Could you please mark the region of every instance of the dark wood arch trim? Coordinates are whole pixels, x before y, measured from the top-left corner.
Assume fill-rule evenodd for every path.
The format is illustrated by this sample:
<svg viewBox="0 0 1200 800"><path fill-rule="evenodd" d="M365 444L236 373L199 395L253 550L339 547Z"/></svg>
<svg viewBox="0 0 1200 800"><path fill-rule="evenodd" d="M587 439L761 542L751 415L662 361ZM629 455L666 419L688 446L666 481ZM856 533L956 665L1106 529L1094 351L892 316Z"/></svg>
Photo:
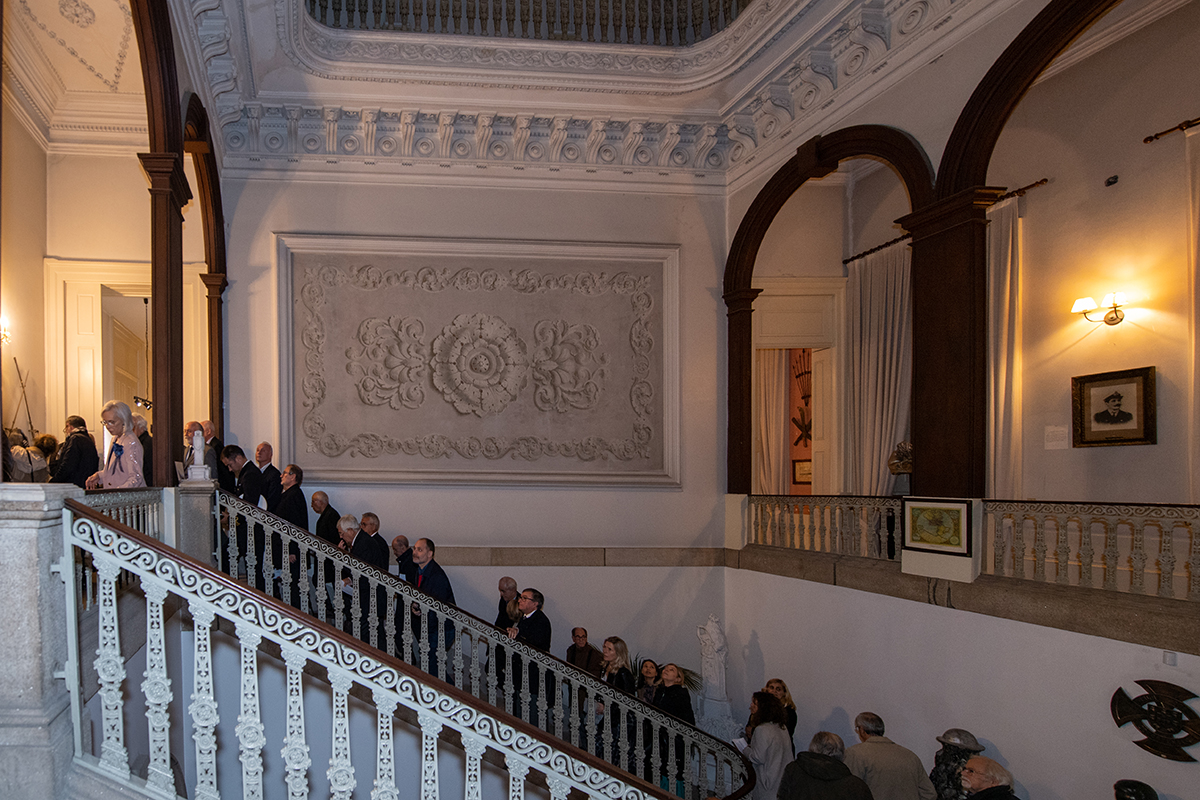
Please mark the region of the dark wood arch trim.
<svg viewBox="0 0 1200 800"><path fill-rule="evenodd" d="M774 218L793 193L809 179L823 177L836 169L840 161L856 157L875 157L895 168L908 192L911 208L920 208L932 202L934 197L934 177L930 161L918 142L905 132L887 126L863 125L850 127L825 136L817 136L804 143L793 157L775 173L751 203L733 239L724 274L724 295L728 318L728 376L727 491L732 494L749 494L751 486L751 420L752 304L759 291L752 288L753 270L759 248Z"/></svg>
<svg viewBox="0 0 1200 800"><path fill-rule="evenodd" d="M184 150L192 156L203 228L206 261L209 271L202 277L207 288L208 323L209 383L210 390L208 418L213 421L219 434L224 438L223 401L224 396L223 375L223 292L227 284L225 227L218 169L215 157L208 116L198 96L193 93L189 99L184 126Z"/></svg>
<svg viewBox="0 0 1200 800"><path fill-rule="evenodd" d="M183 457L182 425L183 385L183 340L182 209L192 195L182 168L183 146L183 110L180 101L169 5L161 0L131 0L130 9L138 44L146 99L150 152L138 155L150 183L151 209L151 294L154 343L151 383L156 439L152 472L156 486L173 486L176 482L174 463Z"/></svg>
<svg viewBox="0 0 1200 800"><path fill-rule="evenodd" d="M998 139L1011 114L1037 78L1075 39L1121 0L1053 0L1022 31L1005 50L986 74L959 115L940 162L937 181L937 198L942 199L986 184L988 166Z"/></svg>

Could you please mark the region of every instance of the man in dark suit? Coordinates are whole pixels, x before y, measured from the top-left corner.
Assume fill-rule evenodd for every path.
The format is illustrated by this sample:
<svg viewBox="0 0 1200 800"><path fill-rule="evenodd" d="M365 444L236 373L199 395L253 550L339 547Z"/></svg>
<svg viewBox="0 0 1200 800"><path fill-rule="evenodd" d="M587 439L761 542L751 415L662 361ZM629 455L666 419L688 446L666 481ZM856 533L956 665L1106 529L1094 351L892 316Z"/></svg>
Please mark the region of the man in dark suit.
<svg viewBox="0 0 1200 800"><path fill-rule="evenodd" d="M262 475L255 465L249 462L240 446L228 445L221 452L221 461L235 478L235 494L251 506L257 506L262 493ZM253 538L254 550L254 568L250 570L247 542L247 528L245 518L239 515L237 523L237 546L239 555L246 557L248 578L251 584L260 591L267 591L267 584L263 576L265 540L262 527L256 524Z"/></svg>
<svg viewBox="0 0 1200 800"><path fill-rule="evenodd" d="M266 502L265 507L270 513L276 513L282 491L280 478L281 474L273 464L273 447L265 441L258 444L255 453L255 461L263 477L263 496Z"/></svg>
<svg viewBox="0 0 1200 800"><path fill-rule="evenodd" d="M359 577L357 588L353 584L353 578L349 569L343 569L340 587L343 609L343 628L368 643L372 643L369 616L371 589L369 580L365 574ZM338 529L344 549L349 555L382 572L386 572L388 560L386 545L381 551L371 537L362 530L355 515L344 515L338 521ZM356 631L353 627L353 610L356 604L359 611L359 625Z"/></svg>
<svg viewBox="0 0 1200 800"><path fill-rule="evenodd" d="M203 431L200 423L196 421L189 421L185 426L184 432L185 446L183 465L186 474L187 469L192 466L207 466L210 471L209 475L212 480L218 480L220 470L224 468L219 461L220 453L205 445L202 452L197 455L194 451L194 433Z"/></svg>
<svg viewBox="0 0 1200 800"><path fill-rule="evenodd" d="M434 559L436 546L431 539L421 538L413 545L414 583L417 589L438 601L451 605L455 605L455 596L449 579L442 567ZM438 677L438 658L440 642L453 643L454 626L447 620L445 624L444 639L440 639L435 613L431 610L424 620L419 604L413 603L411 607L411 623L414 637L413 648L413 664L419 667L422 639L427 637L429 673ZM443 678L448 682L452 682L452 675L448 674Z"/></svg>
<svg viewBox="0 0 1200 800"><path fill-rule="evenodd" d="M1122 410L1123 397L1119 391L1115 391L1103 399L1107 408L1095 414L1093 418L1096 423L1110 425L1127 423L1132 421L1133 415L1129 412Z"/></svg>
<svg viewBox="0 0 1200 800"><path fill-rule="evenodd" d="M81 417L74 415L67 417L64 431L67 436L52 462L50 483L73 483L81 488L85 488L86 479L99 470L99 455L94 441L87 429L85 420Z"/></svg>
<svg viewBox="0 0 1200 800"><path fill-rule="evenodd" d="M312 494L311 505L312 509L318 516L313 533L331 545L337 546L339 542L338 523L340 516L339 512L330 505L327 494L323 491L317 491Z"/></svg>
<svg viewBox="0 0 1200 800"><path fill-rule="evenodd" d="M552 637L551 623L542 610L545 595L533 588L525 588L518 598L518 609L522 616L514 626L507 629L509 637L534 648L549 651ZM528 708L520 708L520 703L514 701L514 713L528 721L538 724L538 696L542 688L538 676L540 671L536 663L530 662L528 668L529 703ZM514 687L519 697L523 677L521 667L522 656L513 654L513 677ZM551 676L546 674L546 695L548 705L553 706L554 688Z"/></svg>
<svg viewBox="0 0 1200 800"><path fill-rule="evenodd" d="M213 476L218 482L219 487L228 493L236 493L236 479L232 470L224 463L222 459L218 459L216 472ZM204 420L201 424L205 445L219 456L224 452L223 442L217 435L214 423L210 420Z"/></svg>
<svg viewBox="0 0 1200 800"><path fill-rule="evenodd" d="M295 464L288 464L281 474L281 491L276 513L279 517L304 531L308 530L308 507L301 486L303 478L303 470ZM289 545L288 567L290 590L287 600L297 608L301 607L299 582L300 570L299 547L294 542ZM277 561L281 560L282 547L276 544L276 551L279 555Z"/></svg>

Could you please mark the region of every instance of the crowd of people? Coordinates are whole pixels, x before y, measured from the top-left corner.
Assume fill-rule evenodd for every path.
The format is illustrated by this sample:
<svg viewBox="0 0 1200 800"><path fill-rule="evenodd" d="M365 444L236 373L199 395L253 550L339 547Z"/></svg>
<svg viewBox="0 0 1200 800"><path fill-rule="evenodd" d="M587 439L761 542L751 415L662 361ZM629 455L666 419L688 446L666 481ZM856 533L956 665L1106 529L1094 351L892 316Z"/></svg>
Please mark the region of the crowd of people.
<svg viewBox="0 0 1200 800"><path fill-rule="evenodd" d="M63 430L64 438L61 444L53 434L36 435L31 444L23 431L13 428L6 431L7 450L4 461L5 481L66 483L89 489L108 488L135 488L149 485L145 473L152 451L152 439L143 415L132 413L127 403L110 400L101 410L102 424L111 439L102 467L98 445L82 416L68 416Z"/></svg>

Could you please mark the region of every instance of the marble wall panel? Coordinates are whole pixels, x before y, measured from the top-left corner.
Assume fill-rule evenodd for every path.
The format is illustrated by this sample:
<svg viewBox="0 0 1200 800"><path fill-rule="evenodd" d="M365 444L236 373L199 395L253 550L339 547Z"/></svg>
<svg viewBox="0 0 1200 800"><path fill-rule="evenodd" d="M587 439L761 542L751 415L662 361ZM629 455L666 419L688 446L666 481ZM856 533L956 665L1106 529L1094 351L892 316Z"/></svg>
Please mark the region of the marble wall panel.
<svg viewBox="0 0 1200 800"><path fill-rule="evenodd" d="M284 435L310 475L323 481L623 484L678 485L677 246L283 235L278 236L283 339Z"/></svg>

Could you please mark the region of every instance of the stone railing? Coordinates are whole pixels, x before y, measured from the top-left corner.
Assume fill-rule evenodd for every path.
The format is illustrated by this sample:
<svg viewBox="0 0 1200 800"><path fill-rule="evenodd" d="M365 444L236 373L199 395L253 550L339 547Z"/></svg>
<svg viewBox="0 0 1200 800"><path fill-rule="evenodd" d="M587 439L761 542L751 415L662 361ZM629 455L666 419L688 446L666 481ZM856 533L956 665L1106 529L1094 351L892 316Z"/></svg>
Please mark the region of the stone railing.
<svg viewBox="0 0 1200 800"><path fill-rule="evenodd" d="M1150 505L984 500L983 554L982 573L1001 577L1187 600L1200 600L1200 507L1189 505ZM901 553L901 498L886 497L822 496L751 496L747 543L895 561Z"/></svg>
<svg viewBox="0 0 1200 800"><path fill-rule="evenodd" d="M318 22L333 28L623 44L677 46L690 45L723 31L749 4L750 0L303 0L307 12Z"/></svg>
<svg viewBox="0 0 1200 800"><path fill-rule="evenodd" d="M244 562L247 582L325 623L358 638L395 659L409 663L472 696L656 785L663 774L676 771L687 798L734 795L746 785L750 769L733 746L662 712L546 653L510 639L504 631L454 606L441 603L407 583L351 557L318 538L234 496L217 491L216 524L220 531L218 563L224 568Z"/></svg>
<svg viewBox="0 0 1200 800"><path fill-rule="evenodd" d="M168 536L165 540L164 535L171 527L167 507L163 499L163 489L153 488L133 489L91 490L86 493L83 503L110 518L159 541L171 541Z"/></svg>
<svg viewBox="0 0 1200 800"><path fill-rule="evenodd" d="M75 587L67 581L67 659L62 673L69 691L76 763L124 786L158 796L307 797L311 789L340 799L367 792L376 800L394 800L419 775L420 797L436 798L450 760L439 757L440 740L451 732L465 755L461 775L450 776L467 799L497 794L497 787L483 788L489 779L512 800L522 800L530 780L548 787L551 800L565 800L569 795L628 798L666 797L660 790L510 716L487 709L466 693L366 648L339 630L302 618L289 606L255 591L154 540L113 522L80 503L67 499L63 513L63 556L70 564L82 550L96 563L99 575L98 609L81 615ZM134 574L139 591L134 638L145 637L129 651L128 592L120 603L115 579L120 573ZM480 766L483 755L490 750L507 771L503 779ZM399 708L419 723L419 733L395 726ZM89 619L99 644L89 653L80 648ZM85 667L93 667L97 691L89 698L83 688ZM693 780L689 797L703 796ZM186 746L179 730L191 732Z"/></svg>

